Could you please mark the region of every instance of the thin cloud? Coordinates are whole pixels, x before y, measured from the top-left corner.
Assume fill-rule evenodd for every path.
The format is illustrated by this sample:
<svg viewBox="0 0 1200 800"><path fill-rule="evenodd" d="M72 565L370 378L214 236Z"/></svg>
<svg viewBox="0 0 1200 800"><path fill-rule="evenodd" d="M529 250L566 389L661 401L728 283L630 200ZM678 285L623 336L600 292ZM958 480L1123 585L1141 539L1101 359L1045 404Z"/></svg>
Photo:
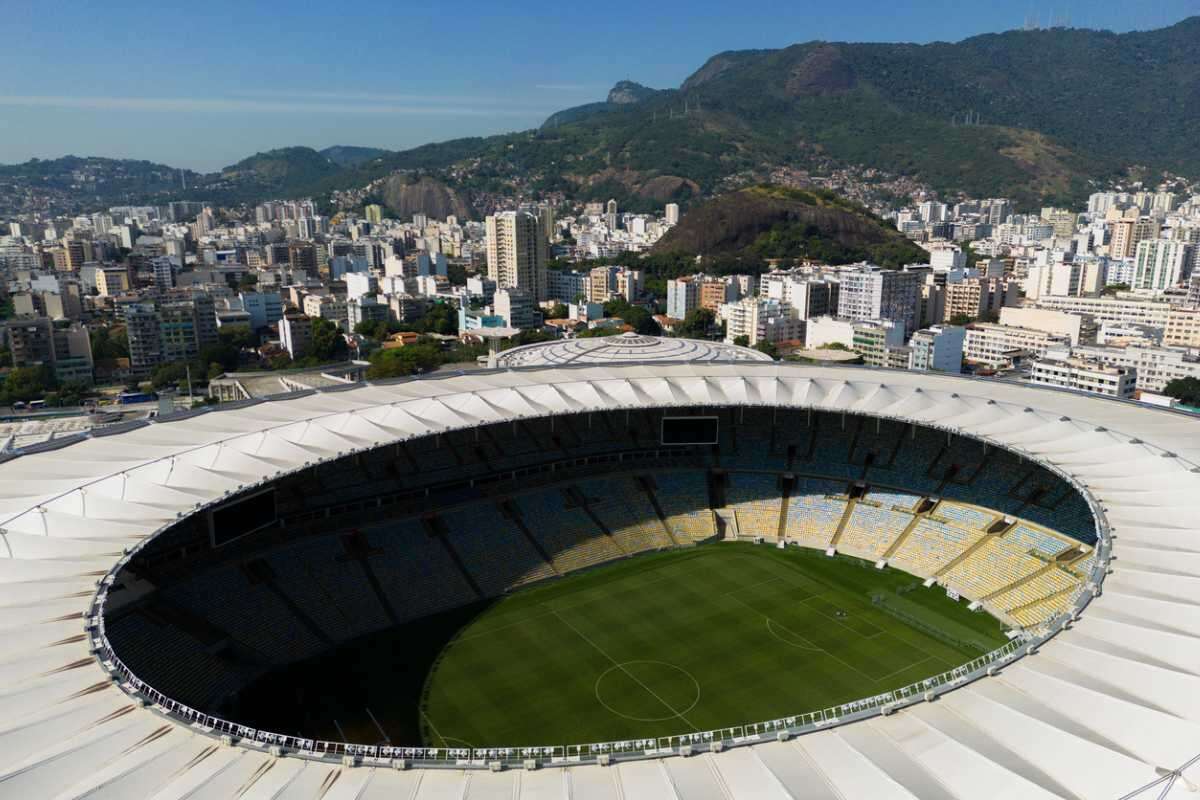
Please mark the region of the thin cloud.
<svg viewBox="0 0 1200 800"><path fill-rule="evenodd" d="M600 89L597 85L562 83L552 83L548 84L536 84L534 88L541 90L554 91L574 92L593 91Z"/></svg>
<svg viewBox="0 0 1200 800"><path fill-rule="evenodd" d="M39 107L179 113L333 113L340 114L511 117L526 117L536 114L548 115L551 111L537 109L483 108L461 105L429 105L415 104L275 101L222 98L164 98L92 96L38 95L0 95L0 106L19 107Z"/></svg>
<svg viewBox="0 0 1200 800"><path fill-rule="evenodd" d="M232 93L233 97L308 99L325 100L414 103L435 105L452 104L492 104L510 106L515 102L513 98L502 95L477 96L399 94L353 91L321 90L312 91L300 90L245 90Z"/></svg>

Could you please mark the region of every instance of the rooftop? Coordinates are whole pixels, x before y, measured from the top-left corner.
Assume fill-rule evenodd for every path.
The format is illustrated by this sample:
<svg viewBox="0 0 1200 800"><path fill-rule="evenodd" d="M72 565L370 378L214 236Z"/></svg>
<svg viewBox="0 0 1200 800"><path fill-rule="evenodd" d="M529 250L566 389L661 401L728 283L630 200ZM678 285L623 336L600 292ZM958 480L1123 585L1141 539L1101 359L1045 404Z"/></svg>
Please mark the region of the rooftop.
<svg viewBox="0 0 1200 800"><path fill-rule="evenodd" d="M753 349L712 341L651 336L629 332L615 336L564 340L523 346L501 353L498 362L498 367L543 366L574 364L603 364L652 361L676 363L686 362L747 361L770 361L770 356Z"/></svg>

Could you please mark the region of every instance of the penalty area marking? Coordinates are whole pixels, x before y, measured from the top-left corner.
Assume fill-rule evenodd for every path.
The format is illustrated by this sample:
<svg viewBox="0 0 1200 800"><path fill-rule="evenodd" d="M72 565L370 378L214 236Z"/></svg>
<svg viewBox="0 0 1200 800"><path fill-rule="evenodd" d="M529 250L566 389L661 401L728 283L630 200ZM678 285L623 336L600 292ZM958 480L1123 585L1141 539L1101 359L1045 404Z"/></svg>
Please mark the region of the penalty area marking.
<svg viewBox="0 0 1200 800"><path fill-rule="evenodd" d="M827 652L822 648L815 645L810 641L796 634L786 627L774 622L770 617L765 617L767 630L775 639L787 645L803 650L823 653ZM781 635L775 630L775 624L792 638L790 639ZM791 639L799 640L793 642Z"/></svg>
<svg viewBox="0 0 1200 800"><path fill-rule="evenodd" d="M643 722L658 722L678 718L687 721L683 716L693 710L700 701L701 689L699 682L689 671L672 663L654 660L632 660L614 664L599 675L594 686L594 693L598 702L607 710L616 715L632 721ZM671 713L657 717L643 717L627 714L614 708L606 702L601 695L600 686L605 677L616 671L622 672L643 688ZM650 664L663 666L681 673L691 681L695 688L695 697L687 708L677 711L629 670L630 665Z"/></svg>
<svg viewBox="0 0 1200 800"><path fill-rule="evenodd" d="M473 744L463 739L450 736L444 736L437 728L428 714L421 707L420 713L428 725L431 730L437 738L441 739L444 747L449 748L454 747L451 742L457 742L469 749L475 749Z"/></svg>

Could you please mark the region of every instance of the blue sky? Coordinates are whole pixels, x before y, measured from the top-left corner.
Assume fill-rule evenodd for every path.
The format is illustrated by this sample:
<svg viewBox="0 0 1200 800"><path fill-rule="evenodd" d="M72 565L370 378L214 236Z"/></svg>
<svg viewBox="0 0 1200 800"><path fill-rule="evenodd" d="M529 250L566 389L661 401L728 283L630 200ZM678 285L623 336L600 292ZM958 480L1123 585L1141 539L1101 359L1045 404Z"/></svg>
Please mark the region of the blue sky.
<svg viewBox="0 0 1200 800"><path fill-rule="evenodd" d="M555 110L602 98L615 81L627 78L659 88L676 86L711 55L722 50L777 47L808 40L909 41L957 40L971 35L1020 27L1026 15L1070 14L1073 25L1123 30L1166 26L1200 10L1200 0L1099 0L1035 4L996 0L844 0L814 13L812 0L654 0L650 2L541 3L464 0L453 5L376 0L354 2L173 2L4 0L5 44L0 53L0 164L72 154L141 158L203 170L216 169L259 150L288 145L358 144L401 149L432 141L535 127Z"/></svg>

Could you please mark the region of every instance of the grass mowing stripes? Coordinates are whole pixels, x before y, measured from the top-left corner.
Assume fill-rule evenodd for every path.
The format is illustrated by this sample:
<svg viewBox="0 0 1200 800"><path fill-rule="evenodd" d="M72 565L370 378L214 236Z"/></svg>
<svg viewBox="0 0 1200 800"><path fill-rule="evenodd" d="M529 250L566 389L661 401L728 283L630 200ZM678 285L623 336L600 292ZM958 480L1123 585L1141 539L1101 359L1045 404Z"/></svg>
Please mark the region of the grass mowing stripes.
<svg viewBox="0 0 1200 800"><path fill-rule="evenodd" d="M530 588L498 601L466 626L441 653L426 681L422 702L422 737L430 745L546 745L659 736L738 724L818 709L895 688L961 664L979 654L978 646L997 647L1005 642L1000 622L947 598L941 589L921 587L917 578L846 557L828 558L815 551L723 543L693 549L642 556ZM873 605L871 595L880 595L946 634L936 637Z"/></svg>

